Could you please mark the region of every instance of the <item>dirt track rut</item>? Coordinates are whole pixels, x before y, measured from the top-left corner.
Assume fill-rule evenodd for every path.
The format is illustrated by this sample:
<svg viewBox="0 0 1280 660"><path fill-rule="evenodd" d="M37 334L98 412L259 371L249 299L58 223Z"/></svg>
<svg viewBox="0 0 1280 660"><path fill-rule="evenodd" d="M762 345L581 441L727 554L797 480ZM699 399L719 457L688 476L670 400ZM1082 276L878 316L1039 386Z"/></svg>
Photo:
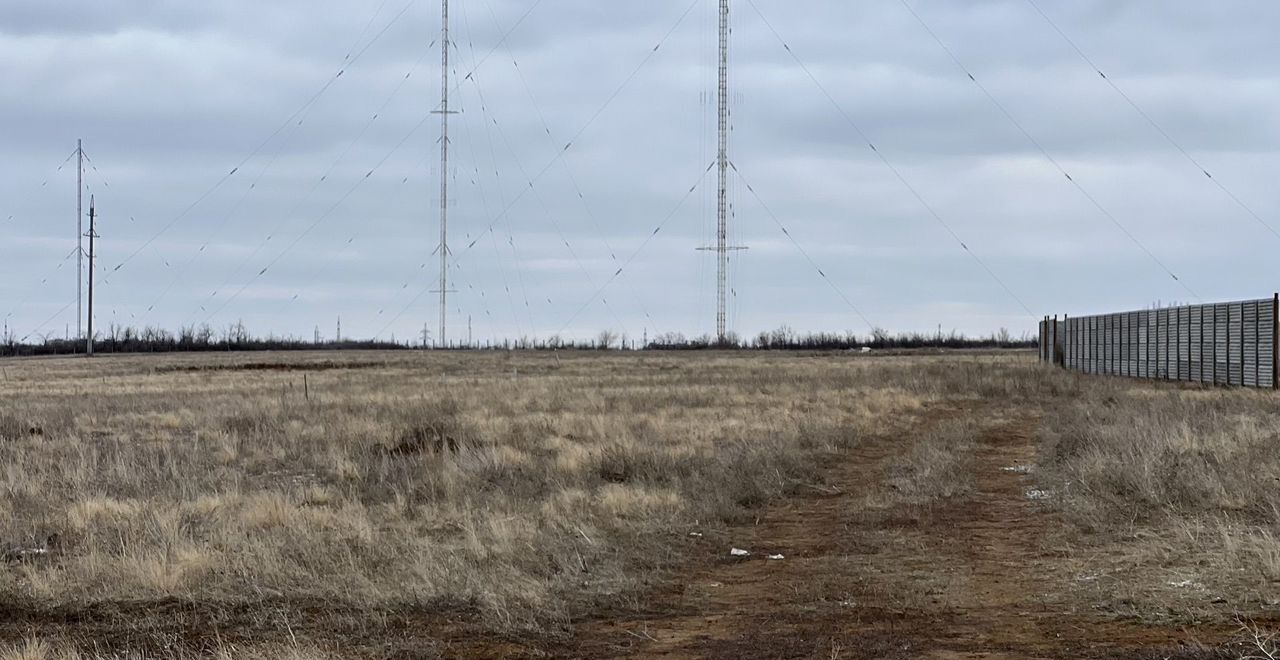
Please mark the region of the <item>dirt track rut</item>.
<svg viewBox="0 0 1280 660"><path fill-rule="evenodd" d="M574 648L565 655L597 657L878 658L1130 658L1203 657L1186 642L1219 636L1224 631L1191 631L1151 627L1105 619L1062 586L1066 579L1049 533L1061 525L1054 515L1034 501L1032 477L1009 468L1033 463L1039 415L1033 410L1005 411L989 406L944 404L932 409L907 430L872 437L850 452L829 478L840 492L790 501L764 514L758 524L736 531L754 556L746 561L721 557L694 568L679 579L684 588L669 596L666 607L677 615L599 622L580 627ZM962 416L976 416L984 428L967 463L975 473L973 493L932 506L886 505L887 469L933 423ZM779 562L762 558L774 552L787 557Z"/></svg>

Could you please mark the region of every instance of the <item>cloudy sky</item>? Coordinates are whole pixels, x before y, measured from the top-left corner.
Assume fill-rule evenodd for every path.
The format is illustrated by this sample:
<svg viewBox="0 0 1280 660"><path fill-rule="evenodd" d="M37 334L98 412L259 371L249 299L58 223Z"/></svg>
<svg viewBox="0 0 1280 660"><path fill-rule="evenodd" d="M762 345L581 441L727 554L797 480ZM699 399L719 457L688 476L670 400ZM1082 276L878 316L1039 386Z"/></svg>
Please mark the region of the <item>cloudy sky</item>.
<svg viewBox="0 0 1280 660"><path fill-rule="evenodd" d="M732 241L750 248L733 259L731 328L748 335L784 324L799 330L1031 330L1038 315L1142 308L1154 303L1269 296L1280 215L1274 182L1280 173L1280 81L1275 64L1280 5L1255 1L1036 0L1042 9L1187 154L1183 154L1088 65L1027 0L906 0L981 86L973 82L900 0L734 0ZM81 137L89 158L85 183L100 212L98 323L164 326L243 322L255 333L332 336L341 315L344 335L407 339L436 326L439 220L440 6L431 0L219 0L23 0L0 3L0 312L19 337L76 332L76 176L70 155ZM715 260L697 247L714 241L716 0L453 0L453 93L451 189L451 337L507 337L679 331L691 336L715 330ZM1211 171L1226 191L1204 176L1190 158Z"/></svg>

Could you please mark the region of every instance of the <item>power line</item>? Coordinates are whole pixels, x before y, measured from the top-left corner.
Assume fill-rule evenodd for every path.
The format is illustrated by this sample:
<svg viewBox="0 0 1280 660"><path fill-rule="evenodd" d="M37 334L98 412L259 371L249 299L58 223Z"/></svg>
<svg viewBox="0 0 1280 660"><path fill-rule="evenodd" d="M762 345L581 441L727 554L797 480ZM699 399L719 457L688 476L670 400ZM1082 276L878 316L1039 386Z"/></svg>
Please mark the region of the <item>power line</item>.
<svg viewBox="0 0 1280 660"><path fill-rule="evenodd" d="M429 119L431 115L427 115L416 125L370 170L345 192L329 209L319 216L286 246L281 252L254 275L232 295L221 303L219 307L206 319L206 323L219 313L280 261L321 223L329 217L385 164Z"/></svg>
<svg viewBox="0 0 1280 660"><path fill-rule="evenodd" d="M613 274L565 323L561 328L558 334L562 334L596 299L601 297L607 288L623 274L650 243L675 216L706 178L707 173L711 172L716 166L717 162L712 162L700 175L698 179L680 199L667 216L649 233L641 244L633 253Z"/></svg>
<svg viewBox="0 0 1280 660"><path fill-rule="evenodd" d="M485 193L484 178L491 171L496 185L499 207L504 206L506 196L497 162L486 99L477 80L475 86L481 111L480 122L483 127L490 160L485 168L486 175L481 175L480 149L465 115L463 125L468 137L467 144L473 159L472 163L474 175L473 184L480 196L483 216L488 217L491 213L488 197ZM512 292L506 269L503 264L504 255L495 232L489 232L490 242L494 251L515 330L519 335L523 335L521 320ZM530 336L536 336L536 327L533 321L531 308L513 237L508 228L507 241L511 248L513 261L512 265L520 285ZM467 43L473 62L477 60L468 14L463 4L463 22L467 32ZM497 19L493 16L495 26L499 25ZM492 120L496 125L496 117Z"/></svg>
<svg viewBox="0 0 1280 660"><path fill-rule="evenodd" d="M390 20L365 46L353 55L348 54L344 59L342 67L321 86L319 90L290 115L263 141L200 196L169 221L112 269L111 273L118 272L157 240L190 214L196 208L218 190L233 177L287 128L296 122L300 123L305 115L342 76L410 10L417 0L409 0L405 7Z"/></svg>
<svg viewBox="0 0 1280 660"><path fill-rule="evenodd" d="M206 298L206 302L217 296L218 292L230 285L233 278L251 261L256 258L285 226L289 221L317 192L332 176L341 164L345 162L358 143L384 114L387 109L402 90L429 53L425 53L400 80L397 85L367 121L359 132L329 165L319 178L313 181L312 185L268 231L264 240L260 242L251 253L243 257L222 283ZM173 286L172 281L168 288L152 304L147 311L156 305ZM204 251L214 234L211 234L199 251ZM353 236L347 243L353 242L357 236ZM197 253L187 265L195 260ZM432 42L428 50L436 43Z"/></svg>
<svg viewBox="0 0 1280 660"><path fill-rule="evenodd" d="M916 200L932 219L940 225L946 232L1004 291L1010 295L1029 316L1036 316L1022 301L968 244L927 200L902 172L879 148L870 138L857 121L844 108L818 79L794 51L759 8L753 0L746 0L791 57L881 162Z"/></svg>
<svg viewBox="0 0 1280 660"><path fill-rule="evenodd" d="M529 6L525 13L521 15L520 19L517 19L515 23L512 24L511 28L508 28L506 32L503 33L502 37L499 38L498 43L495 44L484 57L480 59L479 63L476 64L474 68L471 69L471 72L468 72L466 76L460 79L460 82L456 83L456 87L454 87L454 91L456 91L458 87L461 87L461 83L462 79L470 78L472 74L478 71L483 64L493 55L495 51L497 51L499 47L506 43L509 37L511 37L512 33L515 33L516 29L521 26L522 22L523 24L527 18L529 18L536 8L541 4L541 0L535 0L533 4ZM358 56L362 55L367 49L367 45L365 49L360 51L353 60L358 59ZM254 279L260 278L260 276L265 274L266 268L265 270L260 271L258 276L257 274ZM219 307L219 311L224 308L227 303L223 303L223 306ZM214 295L218 294L218 290L215 290ZM397 15L397 20L399 17L399 15L403 15L403 11L402 13ZM515 249L515 244L512 243L512 248ZM383 32L387 31L387 28L383 28ZM445 43L445 47L448 47L448 43ZM369 178L369 175L366 175L366 179ZM442 177L444 177L445 173L442 173ZM242 287L241 291L242 293L244 289ZM357 188L361 182L357 184ZM352 191L348 193L348 197ZM321 220L323 220L323 216L321 216ZM316 224L320 222L318 219ZM490 225L490 229L492 229L492 225ZM309 228L306 232L310 232ZM343 73L339 72L339 75ZM321 180L325 180L322 177ZM313 229L315 225L312 225ZM352 240L356 240L353 237ZM348 240L348 243L352 241ZM436 42L433 42L433 46L434 44ZM237 296L239 293L237 291ZM381 33L378 34L381 36ZM270 237L267 239L270 240ZM329 82L332 83L332 81ZM416 127L415 130L416 133ZM296 244L296 242L293 243ZM393 21L394 23L394 18ZM389 23L388 26L389 28ZM288 252L288 247L287 250ZM415 301L416 303L416 298ZM442 309L443 311L443 306Z"/></svg>
<svg viewBox="0 0 1280 660"><path fill-rule="evenodd" d="M1083 60L1091 68L1129 105L1155 130L1187 160L1232 201L1274 236L1280 239L1280 232L1265 220L1193 155L1114 81L1111 77L1105 74L1100 66L1094 62L1034 0L1026 1Z"/></svg>
<svg viewBox="0 0 1280 660"><path fill-rule="evenodd" d="M80 249L78 246L67 253L56 265L53 269L47 271L46 275L39 280L38 284L32 286L26 287L27 295L9 311L4 317L6 320L12 318L18 311L26 306L37 293L36 287L45 285L52 278L59 273L66 264L74 257L78 255Z"/></svg>
<svg viewBox="0 0 1280 660"><path fill-rule="evenodd" d="M588 119L566 144L558 151L544 167L528 180L528 186L522 186L520 190L488 224L485 228L472 239L465 248L455 255L455 263L479 243L485 234L491 232L500 221L504 221L509 213L550 169L567 154L574 144L604 113L654 57L680 26L701 0L693 0L652 49L649 50L639 63ZM424 288L406 305L396 317L398 319L428 291ZM472 78L474 70L464 78ZM610 282L617 277L616 273Z"/></svg>
<svg viewBox="0 0 1280 660"><path fill-rule="evenodd" d="M605 111L623 92L670 38L701 0L693 0L688 7L675 23L614 91L546 165L529 181L529 186L524 188L510 201L502 212L490 222L484 232L490 231L523 197L556 163L564 157L578 139L602 116ZM472 248L483 234L483 232L459 253L464 254Z"/></svg>
<svg viewBox="0 0 1280 660"><path fill-rule="evenodd" d="M575 194L608 252L613 263L619 263L616 253L596 214L591 207L566 156L559 161ZM554 135L539 102L531 87L512 50L507 46L506 51L541 124L548 141L553 148L556 146ZM629 291L646 319L653 320L649 311L633 287L629 287ZM491 17L496 25L497 17L493 14L492 5L486 2Z"/></svg>
<svg viewBox="0 0 1280 660"><path fill-rule="evenodd" d="M870 329L875 330L876 327L861 310L827 274L824 270L811 256L768 205L744 176L735 164L731 163L732 170L742 181L746 188L768 215L817 273L845 303ZM1031 314L1029 308L1027 314ZM1021 300L1017 301L1021 304Z"/></svg>
<svg viewBox="0 0 1280 660"><path fill-rule="evenodd" d="M1184 290L1194 298L1200 300L1199 296L1169 267L1161 260L1073 176L1069 172L1025 127L963 63L913 7L909 4L908 0L898 0L902 5L968 78L1011 123L1046 159L1056 169L1106 218Z"/></svg>
<svg viewBox="0 0 1280 660"><path fill-rule="evenodd" d="M553 214L551 212L538 188L530 182L530 189L544 216L551 224L557 236L570 255L590 286L594 286L595 282L593 276L583 263ZM522 178L529 180L528 173L514 147L496 118L492 118L492 123L506 147ZM612 308L606 304L609 311L619 325L621 330L626 331L625 325ZM479 86L477 77L471 77L483 105L483 92Z"/></svg>

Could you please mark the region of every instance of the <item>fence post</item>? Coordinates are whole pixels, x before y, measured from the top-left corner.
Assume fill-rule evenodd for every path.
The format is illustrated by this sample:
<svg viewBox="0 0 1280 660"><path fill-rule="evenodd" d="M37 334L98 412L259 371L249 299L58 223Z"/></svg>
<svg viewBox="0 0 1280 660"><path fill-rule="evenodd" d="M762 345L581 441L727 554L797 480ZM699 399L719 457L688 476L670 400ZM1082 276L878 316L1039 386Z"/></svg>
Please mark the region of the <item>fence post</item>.
<svg viewBox="0 0 1280 660"><path fill-rule="evenodd" d="M1056 314L1053 319L1052 342L1050 349L1050 363L1055 366L1057 365L1058 317Z"/></svg>

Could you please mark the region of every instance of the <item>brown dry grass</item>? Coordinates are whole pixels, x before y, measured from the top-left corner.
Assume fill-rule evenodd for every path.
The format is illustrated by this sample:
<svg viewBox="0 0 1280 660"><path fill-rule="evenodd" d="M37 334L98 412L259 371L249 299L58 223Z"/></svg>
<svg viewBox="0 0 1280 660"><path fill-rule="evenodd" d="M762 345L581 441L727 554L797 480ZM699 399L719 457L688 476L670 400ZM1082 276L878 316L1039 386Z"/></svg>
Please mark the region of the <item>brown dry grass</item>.
<svg viewBox="0 0 1280 660"><path fill-rule="evenodd" d="M8 361L0 391L0 551L29 551L0 568L0 602L9 609L59 612L126 603L190 603L210 611L245 607L349 609L371 618L404 608L448 613L504 635L566 634L584 614L643 610L651 593L697 549L691 533L729 549L733 531L778 498L822 490L826 466L869 434L882 433L924 413L926 404L963 401L985 411L979 419L942 420L889 465L891 497L926 508L970 495L976 470L1005 467L974 465L974 439L1012 410L1044 412L1040 465L1030 467L1048 507L1070 523L1060 538L1065 585L1099 608L1156 619L1182 620L1275 610L1280 576L1280 400L1273 393L1211 390L1081 376L1041 368L1024 355L957 355L894 358L782 354L371 354L231 355ZM130 656L141 632L108 645L109 657L325 657L335 650L299 644L167 647L155 639ZM12 640L0 658L101 657L93 637Z"/></svg>
<svg viewBox="0 0 1280 660"><path fill-rule="evenodd" d="M1150 620L1194 621L1219 616L1224 612L1275 612L1280 606L1280 417L1280 400L1274 392L1153 385L1139 381L1095 379L1074 398L1052 406L1044 424L1041 478L1054 493L1051 503L1085 533L1078 580L1083 587L1109 594L1108 607L1120 614L1135 614Z"/></svg>
<svg viewBox="0 0 1280 660"><path fill-rule="evenodd" d="M0 570L0 598L12 605L44 609L172 599L231 607L254 602L321 602L368 609L413 607L473 611L493 630L556 630L582 611L639 607L638 597L663 573L676 567L691 531L713 537L728 525L750 519L774 498L820 481L820 463L890 418L913 414L934 393L890 364L865 360L628 355L374 355L270 357L299 370L265 369L244 356L38 360L9 363L0 393L5 405L0 420L0 543L34 549L47 544L49 552Z"/></svg>

